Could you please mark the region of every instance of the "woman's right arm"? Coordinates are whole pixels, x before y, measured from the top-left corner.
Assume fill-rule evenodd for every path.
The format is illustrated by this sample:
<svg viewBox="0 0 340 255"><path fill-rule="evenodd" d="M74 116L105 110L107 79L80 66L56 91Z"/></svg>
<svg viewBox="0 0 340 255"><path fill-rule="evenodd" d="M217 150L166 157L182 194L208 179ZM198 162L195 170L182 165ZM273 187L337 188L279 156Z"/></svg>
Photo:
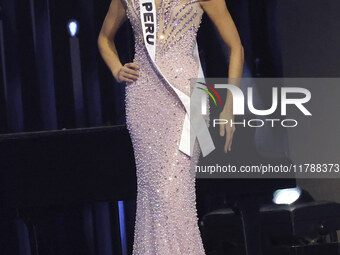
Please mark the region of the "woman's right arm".
<svg viewBox="0 0 340 255"><path fill-rule="evenodd" d="M126 12L122 2L122 0L112 0L109 9L102 26L98 39L98 43L99 51L103 59L111 71L116 81L120 83L124 81L131 82L135 81L139 77L139 73L138 71L140 67L134 63L127 63L123 66L121 62L115 45L114 40L116 33L121 25L125 22L126 18Z"/></svg>

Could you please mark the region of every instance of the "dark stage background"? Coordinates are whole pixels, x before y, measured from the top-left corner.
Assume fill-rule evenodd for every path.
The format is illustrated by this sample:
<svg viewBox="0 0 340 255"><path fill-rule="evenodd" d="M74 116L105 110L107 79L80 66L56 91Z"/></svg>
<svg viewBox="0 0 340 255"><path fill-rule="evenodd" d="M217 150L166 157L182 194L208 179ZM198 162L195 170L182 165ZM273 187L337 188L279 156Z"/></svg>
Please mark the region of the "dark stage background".
<svg viewBox="0 0 340 255"><path fill-rule="evenodd" d="M124 100L124 85L116 83L99 55L97 44L97 36L111 1L77 0L0 0L0 134L35 131L67 129L116 125L125 123ZM85 255L90 254L110 255L122 253L114 248L118 240L113 240L111 227L117 220L121 222L123 254L131 254L135 208L135 201L98 203L82 205L58 206L51 208L40 208L41 220L38 227L45 234L39 238L41 254ZM284 72L280 42L280 32L278 24L278 4L276 0L228 0L227 3L240 33L245 51L245 77L282 77ZM206 77L226 77L228 68L228 52L208 18L204 15L198 36L199 50ZM18 217L17 212L1 210L0 229L0 254L31 254L26 224ZM127 21L121 28L116 38L116 42L122 63L131 62L134 54L134 45L132 29ZM74 90L71 59L74 53L69 47L79 44L80 63L74 72L80 79L81 89ZM71 39L66 25L72 18L79 22L79 32L76 38ZM286 135L282 130L278 134L282 147L279 153L284 154L288 148L284 147ZM199 208L200 215L219 206L217 201L216 205ZM281 19L288 13L289 6L282 6ZM118 210L125 211L119 219L111 217ZM258 88L264 98L269 91ZM288 74L294 76L294 72L290 70Z"/></svg>

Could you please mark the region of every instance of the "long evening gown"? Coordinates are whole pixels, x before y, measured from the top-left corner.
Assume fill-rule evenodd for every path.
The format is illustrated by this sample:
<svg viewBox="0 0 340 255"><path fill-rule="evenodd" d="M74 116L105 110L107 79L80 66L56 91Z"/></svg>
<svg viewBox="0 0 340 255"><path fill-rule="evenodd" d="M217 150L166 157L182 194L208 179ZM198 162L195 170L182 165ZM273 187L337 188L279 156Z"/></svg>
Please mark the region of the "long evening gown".
<svg viewBox="0 0 340 255"><path fill-rule="evenodd" d="M190 169L190 160L197 161L200 150L196 140L193 154L191 158L179 150L179 144L186 110L177 96L153 66L144 44L141 25L138 0L124 0L127 15L133 28L135 39L135 53L134 62L141 66L140 77L134 82L126 84L126 121L133 145L135 156L137 172L137 205L134 238L133 255L205 255L199 228L196 206L195 175ZM198 1L168 0L163 0L157 8L157 44L155 61L159 68L173 86L190 95L190 79L198 77L198 61L193 54L197 32L201 22L203 11Z"/></svg>

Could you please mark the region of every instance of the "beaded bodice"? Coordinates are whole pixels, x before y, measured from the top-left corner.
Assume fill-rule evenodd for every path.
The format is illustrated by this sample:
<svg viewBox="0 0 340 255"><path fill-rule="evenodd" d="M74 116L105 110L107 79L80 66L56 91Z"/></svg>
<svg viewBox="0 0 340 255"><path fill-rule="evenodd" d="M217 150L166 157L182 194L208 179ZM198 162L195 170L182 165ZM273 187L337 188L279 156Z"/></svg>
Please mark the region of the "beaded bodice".
<svg viewBox="0 0 340 255"><path fill-rule="evenodd" d="M161 0L156 12L157 19L156 50L155 61L158 67L172 84L186 94L189 95L191 91L189 79L198 77L199 60L195 56L195 48L197 32L201 23L203 11L198 0ZM133 61L141 66L140 75L140 79L129 85L130 89L138 87L146 90L150 90L150 82L157 84L159 82L153 74L157 74L152 64L143 40L142 24L140 18L140 13L139 0L124 0L127 15L133 28L135 39L135 55Z"/></svg>
<svg viewBox="0 0 340 255"><path fill-rule="evenodd" d="M181 54L191 54L194 46L197 30L198 30L203 12L198 0L162 0L156 10L157 21L156 50L156 58L162 56L172 50L173 51L180 49ZM129 19L133 28L136 42L136 52L145 47L143 41L143 36L140 18L140 9L138 0L125 0L127 13Z"/></svg>

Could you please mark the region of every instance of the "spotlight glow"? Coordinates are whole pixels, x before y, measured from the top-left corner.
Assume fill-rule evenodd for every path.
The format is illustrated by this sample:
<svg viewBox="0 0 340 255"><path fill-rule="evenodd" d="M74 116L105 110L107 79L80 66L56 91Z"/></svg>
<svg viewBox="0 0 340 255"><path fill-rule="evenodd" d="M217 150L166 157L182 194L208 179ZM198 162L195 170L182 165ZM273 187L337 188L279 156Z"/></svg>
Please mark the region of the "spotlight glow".
<svg viewBox="0 0 340 255"><path fill-rule="evenodd" d="M77 36L78 32L78 30L79 26L77 21L75 20L71 20L70 22L69 20L68 27L68 31L71 37L73 37Z"/></svg>
<svg viewBox="0 0 340 255"><path fill-rule="evenodd" d="M301 189L298 187L295 188L281 189L280 189L274 192L273 197L273 202L276 204L291 204L298 200L301 195Z"/></svg>

